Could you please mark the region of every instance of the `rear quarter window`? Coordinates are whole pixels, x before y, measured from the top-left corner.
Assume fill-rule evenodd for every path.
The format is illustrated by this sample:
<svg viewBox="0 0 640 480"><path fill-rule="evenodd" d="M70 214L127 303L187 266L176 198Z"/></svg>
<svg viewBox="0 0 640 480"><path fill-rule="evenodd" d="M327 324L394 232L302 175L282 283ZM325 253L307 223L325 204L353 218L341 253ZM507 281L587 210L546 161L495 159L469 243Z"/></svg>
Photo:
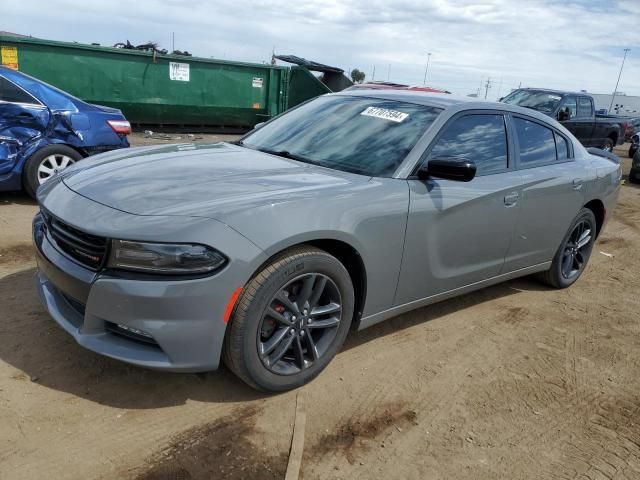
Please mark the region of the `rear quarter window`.
<svg viewBox="0 0 640 480"><path fill-rule="evenodd" d="M514 123L518 139L519 148L520 166L525 167L555 162L557 160L556 145L553 131L549 128L545 127L538 123L521 118L515 117Z"/></svg>
<svg viewBox="0 0 640 480"><path fill-rule="evenodd" d="M557 157L558 161L567 161L570 157L570 151L568 141L562 136L554 132L555 137Z"/></svg>

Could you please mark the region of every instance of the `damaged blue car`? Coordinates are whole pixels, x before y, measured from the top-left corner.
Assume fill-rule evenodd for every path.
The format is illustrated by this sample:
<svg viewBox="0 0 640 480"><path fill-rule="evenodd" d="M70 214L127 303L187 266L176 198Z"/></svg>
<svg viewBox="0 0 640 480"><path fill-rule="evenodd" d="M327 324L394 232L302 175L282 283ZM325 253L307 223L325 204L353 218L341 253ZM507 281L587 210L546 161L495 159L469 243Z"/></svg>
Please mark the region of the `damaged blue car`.
<svg viewBox="0 0 640 480"><path fill-rule="evenodd" d="M129 146L127 135L131 133L131 125L118 109L86 103L54 87L15 70L0 66L0 191L19 190L24 188L33 198L38 187L52 176L81 159L99 153Z"/></svg>

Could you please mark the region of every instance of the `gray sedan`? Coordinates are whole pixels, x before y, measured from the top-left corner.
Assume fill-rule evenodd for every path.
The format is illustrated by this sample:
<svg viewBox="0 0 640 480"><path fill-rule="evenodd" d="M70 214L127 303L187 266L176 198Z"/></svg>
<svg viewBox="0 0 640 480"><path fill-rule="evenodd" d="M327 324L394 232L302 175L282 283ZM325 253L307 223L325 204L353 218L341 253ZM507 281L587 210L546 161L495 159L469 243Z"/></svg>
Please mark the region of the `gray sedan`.
<svg viewBox="0 0 640 480"><path fill-rule="evenodd" d="M48 313L82 346L104 355L144 367L177 371L216 370L221 360L244 381L256 388L278 392L305 384L321 372L340 349L350 329L362 329L402 313L513 278L533 274L554 288L570 287L584 272L596 239L617 199L621 173L618 163L588 153L572 135L556 121L535 111L505 104L472 102L443 95L387 91L359 91L322 96L262 125L235 143L158 146L104 154L88 162L81 162L51 179L38 190L39 210L33 229L38 261L37 288Z"/></svg>

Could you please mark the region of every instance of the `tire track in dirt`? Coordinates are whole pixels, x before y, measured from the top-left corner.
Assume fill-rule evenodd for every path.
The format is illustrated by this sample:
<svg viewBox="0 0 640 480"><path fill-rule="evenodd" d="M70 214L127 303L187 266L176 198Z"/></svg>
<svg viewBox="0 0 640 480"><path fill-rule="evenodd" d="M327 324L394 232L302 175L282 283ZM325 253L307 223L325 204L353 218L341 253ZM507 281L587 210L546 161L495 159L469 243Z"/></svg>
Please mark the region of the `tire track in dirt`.
<svg viewBox="0 0 640 480"><path fill-rule="evenodd" d="M381 464L388 465L388 461L401 462L408 444L414 444L410 439L421 435L443 416L451 416L455 405L454 400L468 378L469 372L476 369L482 362L483 352L489 351L495 342L491 334L477 333L481 328L482 320L465 322L464 328L457 328L455 338L449 337L446 345L436 345L442 353L430 352L435 358L447 358L447 362L443 362L438 365L439 369L434 377L428 381L419 384L413 399L408 401L409 408L418 412L429 412L425 415L419 414L416 420L417 425L401 432L390 431L388 447L376 451ZM343 465L338 454L322 458L322 469L316 467L308 478L332 478L332 470ZM392 362L397 367L391 371L392 378L398 378L402 370L419 371L424 367L424 358L418 355L408 362ZM392 388L383 388L376 398L376 402L383 403L396 396ZM352 469L348 471L349 478L370 478L371 472L361 467L357 471ZM358 408L367 414L376 406L362 405ZM438 321L441 325L449 319L443 318ZM421 337L415 337L414 342L419 343ZM410 345L405 345L404 350L410 350ZM385 471L375 473L385 476ZM474 353L469 356L469 349ZM387 472L389 476L394 472ZM459 313L453 316L462 316Z"/></svg>
<svg viewBox="0 0 640 480"><path fill-rule="evenodd" d="M349 409L343 411L337 422L330 432L339 432L354 424L367 424L369 418L373 418L379 410L387 405L405 405L406 409L418 411L420 404L411 399L399 396L397 380L402 378L402 371L415 371L417 365L425 361L419 354L409 358L403 357L402 352L413 351L417 353L420 349L415 347L423 344L424 337L420 330L412 326L407 329L411 331L413 335L408 336L401 332L375 340L375 342L382 343L388 348L387 341L397 345L396 358L392 360L382 359L382 368L377 370L366 395L359 397L357 401L349 405ZM346 458L344 450L322 451L320 455L308 453L314 450L310 448L305 450L305 457L303 463L304 478L332 478L335 474L335 468L353 463L357 460L357 452L352 448L349 452L349 458ZM447 403L444 397L455 394L448 389L435 389L441 392L436 404L441 405ZM448 338L450 344L453 340L460 341L470 334L461 328L455 338ZM409 315L415 321L415 315L425 314L424 309ZM407 323L413 323L406 315L398 318L395 322L399 322L406 318ZM394 354L393 350L389 349L388 357ZM441 349L443 346L436 343L434 347ZM400 336L403 340L399 342L396 336ZM427 337L433 337L432 333L428 332ZM374 344L366 346L370 348L375 348ZM363 348L362 356L367 355ZM432 315L437 317L437 312ZM440 371L437 375L444 374ZM421 423L420 419L416 420Z"/></svg>
<svg viewBox="0 0 640 480"><path fill-rule="evenodd" d="M286 470L288 456L284 451L276 456L262 450L250 440L256 435L255 418L259 410L255 407L244 407L234 411L228 415L190 429L175 436L168 446L153 455L140 470L135 476L135 480L161 480L171 478L185 480L224 478L226 480L273 480L283 478Z"/></svg>

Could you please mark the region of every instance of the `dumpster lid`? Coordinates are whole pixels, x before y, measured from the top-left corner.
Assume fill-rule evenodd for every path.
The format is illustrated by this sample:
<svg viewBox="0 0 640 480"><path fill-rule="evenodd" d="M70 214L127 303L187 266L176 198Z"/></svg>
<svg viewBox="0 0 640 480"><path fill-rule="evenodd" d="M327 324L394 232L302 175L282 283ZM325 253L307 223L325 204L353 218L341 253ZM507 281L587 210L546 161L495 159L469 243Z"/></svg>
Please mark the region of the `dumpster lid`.
<svg viewBox="0 0 640 480"><path fill-rule="evenodd" d="M294 64L305 67L309 70L323 72L344 73L344 70L337 67L334 67L322 64L312 61L293 55L274 55L274 58L285 62Z"/></svg>

